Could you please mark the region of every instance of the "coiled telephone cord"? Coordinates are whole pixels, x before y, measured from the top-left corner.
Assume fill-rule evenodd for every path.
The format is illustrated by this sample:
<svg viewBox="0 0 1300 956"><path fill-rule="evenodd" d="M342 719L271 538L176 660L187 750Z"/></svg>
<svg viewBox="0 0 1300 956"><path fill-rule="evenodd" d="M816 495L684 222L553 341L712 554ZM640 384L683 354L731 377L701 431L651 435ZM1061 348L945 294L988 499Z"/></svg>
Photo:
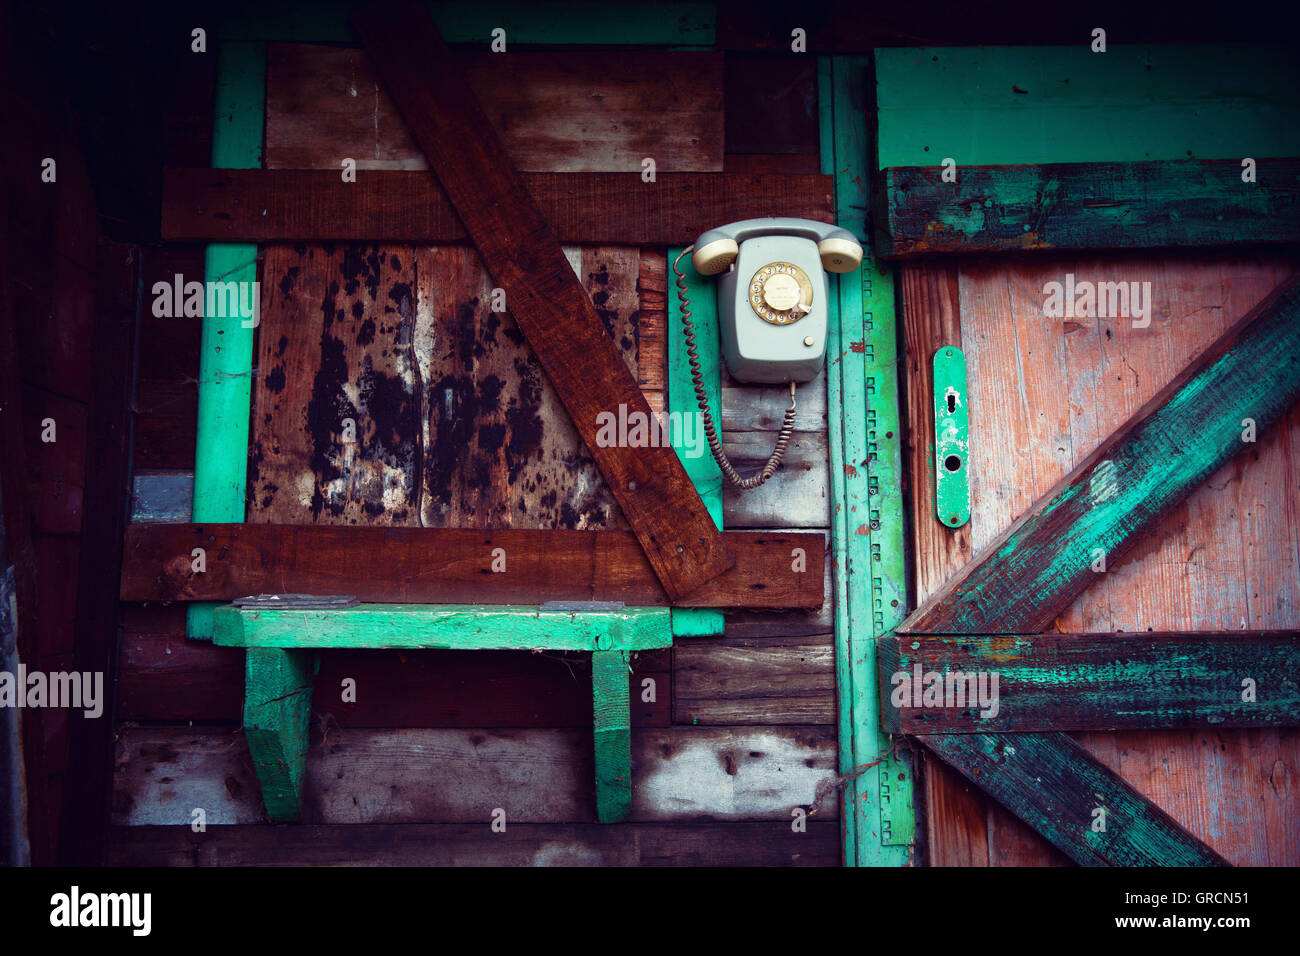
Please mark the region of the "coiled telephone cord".
<svg viewBox="0 0 1300 956"><path fill-rule="evenodd" d="M790 382L791 405L787 411L772 453L760 473L749 477L742 477L731 463L723 450L709 407L698 356L685 278L678 266L682 258L693 251L694 246L687 246L673 263L680 302L687 352L695 393L702 417L705 434L712 454L723 474L736 486L746 489L756 488L765 483L779 468L794 429L796 415L795 382Z"/></svg>

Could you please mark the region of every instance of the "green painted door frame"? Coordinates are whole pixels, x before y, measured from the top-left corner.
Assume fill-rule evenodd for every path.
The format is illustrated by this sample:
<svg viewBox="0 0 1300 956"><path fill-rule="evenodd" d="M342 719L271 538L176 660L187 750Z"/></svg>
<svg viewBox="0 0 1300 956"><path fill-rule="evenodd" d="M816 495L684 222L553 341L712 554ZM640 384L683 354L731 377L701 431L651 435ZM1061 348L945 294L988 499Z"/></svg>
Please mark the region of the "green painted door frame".
<svg viewBox="0 0 1300 956"><path fill-rule="evenodd" d="M843 789L842 814L843 860L847 866L902 866L911 863L915 832L913 764L907 752L895 751L891 737L881 729L876 671L876 642L903 621L906 601L898 352L893 274L868 248L859 273L831 277L839 296L833 290L827 363L837 683L839 710L839 766ZM873 163L868 137L870 94L874 76L869 56L839 56L819 58L819 97L822 173L835 176L836 221L868 243L866 216Z"/></svg>

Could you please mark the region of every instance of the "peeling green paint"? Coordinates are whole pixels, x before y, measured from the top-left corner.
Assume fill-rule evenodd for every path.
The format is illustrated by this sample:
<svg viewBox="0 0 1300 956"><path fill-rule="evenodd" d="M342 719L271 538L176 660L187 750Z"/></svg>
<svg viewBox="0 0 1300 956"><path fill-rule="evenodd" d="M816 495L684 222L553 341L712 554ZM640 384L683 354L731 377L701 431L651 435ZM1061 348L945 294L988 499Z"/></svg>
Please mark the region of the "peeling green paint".
<svg viewBox="0 0 1300 956"><path fill-rule="evenodd" d="M346 609L281 610L241 609L228 604L215 609L215 643L244 647L330 648L544 649L573 651L638 650L672 646L669 608L628 608L618 611L584 612L546 611L514 606L365 604Z"/></svg>
<svg viewBox="0 0 1300 956"><path fill-rule="evenodd" d="M970 518L969 454L969 424L965 356L961 349L949 345L936 350L933 359L933 399L935 434L935 504L937 517L944 525L956 529L967 523Z"/></svg>

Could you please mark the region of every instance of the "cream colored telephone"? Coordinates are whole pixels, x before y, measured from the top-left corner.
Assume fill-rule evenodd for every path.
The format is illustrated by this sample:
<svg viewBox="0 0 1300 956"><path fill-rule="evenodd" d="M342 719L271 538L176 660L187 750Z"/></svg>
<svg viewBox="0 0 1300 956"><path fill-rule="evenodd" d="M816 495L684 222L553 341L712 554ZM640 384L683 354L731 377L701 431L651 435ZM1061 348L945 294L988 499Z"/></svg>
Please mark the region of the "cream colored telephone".
<svg viewBox="0 0 1300 956"><path fill-rule="evenodd" d="M858 269L864 252L852 233L833 225L801 219L775 217L741 221L706 231L674 261L692 378L710 448L723 473L737 486L749 489L763 484L779 467L795 422L795 385L816 379L824 360L828 328L828 285L823 269L843 274ZM790 383L791 403L772 454L760 474L742 479L724 455L708 406L696 349L684 275L677 266L688 252L698 273L718 276L718 315L723 357L733 378L744 383Z"/></svg>

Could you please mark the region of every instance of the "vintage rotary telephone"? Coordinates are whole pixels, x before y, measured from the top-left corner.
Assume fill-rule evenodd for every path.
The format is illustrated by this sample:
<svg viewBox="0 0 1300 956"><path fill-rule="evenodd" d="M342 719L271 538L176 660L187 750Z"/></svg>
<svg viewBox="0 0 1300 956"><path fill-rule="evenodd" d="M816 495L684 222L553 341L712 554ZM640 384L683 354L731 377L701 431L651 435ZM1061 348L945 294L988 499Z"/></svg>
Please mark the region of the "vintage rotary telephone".
<svg viewBox="0 0 1300 956"><path fill-rule="evenodd" d="M864 252L852 233L836 226L802 219L773 217L741 221L706 231L677 257L674 264L691 373L708 443L721 470L733 484L746 489L760 486L778 469L793 431L796 412L795 384L814 380L823 365L828 327L828 287L823 269L843 274L858 269ZM791 402L771 456L759 474L743 479L725 456L709 408L698 357L684 273L677 266L688 252L698 273L718 276L718 314L724 358L733 379L748 383L790 383Z"/></svg>

